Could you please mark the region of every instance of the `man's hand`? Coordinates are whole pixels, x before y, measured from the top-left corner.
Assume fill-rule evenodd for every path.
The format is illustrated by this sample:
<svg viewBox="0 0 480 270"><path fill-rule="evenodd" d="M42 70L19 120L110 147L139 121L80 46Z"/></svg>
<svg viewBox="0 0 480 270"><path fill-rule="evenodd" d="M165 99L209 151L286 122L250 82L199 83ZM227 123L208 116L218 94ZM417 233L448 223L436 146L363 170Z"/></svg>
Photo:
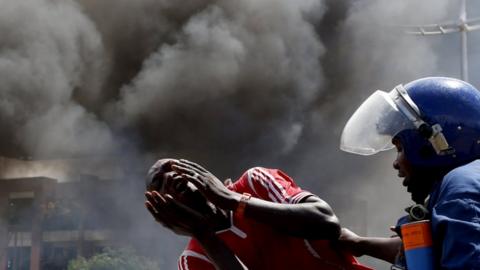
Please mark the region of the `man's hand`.
<svg viewBox="0 0 480 270"><path fill-rule="evenodd" d="M249 270L235 255L230 249L216 234L210 224L210 219L194 210L180 203L168 194L162 195L156 191L144 193L147 199L145 203L146 207L154 218L163 225L178 234L193 236L201 243L207 254L212 260L217 269L242 270Z"/></svg>
<svg viewBox="0 0 480 270"><path fill-rule="evenodd" d="M172 169L179 174L186 180L193 184L206 198L208 200L220 208L227 210L232 210L236 208L241 197L241 195L228 189L218 178L198 164L190 161L181 159L172 163Z"/></svg>
<svg viewBox="0 0 480 270"><path fill-rule="evenodd" d="M162 195L156 191L151 192L146 192L145 195L147 199L145 205L148 210L155 219L157 221L177 234L193 236L206 230L210 229L208 219L196 211L176 201L168 194Z"/></svg>

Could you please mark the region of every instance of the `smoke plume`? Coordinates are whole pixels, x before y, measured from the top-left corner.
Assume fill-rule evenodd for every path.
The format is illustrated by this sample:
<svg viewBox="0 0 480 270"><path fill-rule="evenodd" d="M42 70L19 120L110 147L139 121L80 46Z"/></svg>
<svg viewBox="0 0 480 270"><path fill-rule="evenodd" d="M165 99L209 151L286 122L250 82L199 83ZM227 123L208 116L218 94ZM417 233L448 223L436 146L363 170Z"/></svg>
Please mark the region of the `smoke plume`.
<svg viewBox="0 0 480 270"><path fill-rule="evenodd" d="M110 151L113 135L108 126L102 123L97 116L84 108L75 97L86 96L93 99L101 90L105 73L104 52L101 37L96 30L95 26L80 10L78 5L71 1L33 1L2 1L0 15L0 31L2 38L0 42L1 53L0 58L0 117L2 125L2 147L9 154L16 156L32 156L49 157L53 155L68 155L72 154L83 155L97 151Z"/></svg>

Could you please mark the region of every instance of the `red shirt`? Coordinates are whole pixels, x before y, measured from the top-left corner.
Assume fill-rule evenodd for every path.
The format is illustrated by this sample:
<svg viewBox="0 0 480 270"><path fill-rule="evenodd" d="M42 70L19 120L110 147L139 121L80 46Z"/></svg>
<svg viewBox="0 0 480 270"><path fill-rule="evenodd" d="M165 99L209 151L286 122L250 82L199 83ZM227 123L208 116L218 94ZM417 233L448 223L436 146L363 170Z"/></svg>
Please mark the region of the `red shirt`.
<svg viewBox="0 0 480 270"><path fill-rule="evenodd" d="M337 269L371 269L358 264L353 256L339 252L330 246L330 242L326 240L309 240L287 236L274 230L268 225L256 222L246 217L231 215L231 225L229 229L216 233L245 265L251 270L265 270L320 269L324 270ZM299 203L302 199L314 195L299 188L291 178L280 170L257 167L247 171L233 184L229 188L239 193L249 193L254 197L278 203ZM178 260L178 270L214 270L215 268L203 250L198 241L192 238Z"/></svg>

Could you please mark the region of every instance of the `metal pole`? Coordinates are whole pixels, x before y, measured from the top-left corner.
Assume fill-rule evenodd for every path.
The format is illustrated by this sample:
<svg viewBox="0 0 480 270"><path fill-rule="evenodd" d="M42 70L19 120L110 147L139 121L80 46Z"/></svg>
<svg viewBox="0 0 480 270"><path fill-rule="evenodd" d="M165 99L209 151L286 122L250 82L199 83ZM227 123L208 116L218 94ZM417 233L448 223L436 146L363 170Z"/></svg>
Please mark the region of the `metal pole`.
<svg viewBox="0 0 480 270"><path fill-rule="evenodd" d="M480 18L467 19L467 13L466 0L461 0L460 4L461 4L459 17L458 21L454 22L438 23L434 24L420 25L413 25L399 26L405 29L405 33L408 34L425 36L446 34L455 33L459 32L461 39L461 64L460 71L462 80L467 81L469 80L468 62L468 42L467 38L468 32L473 31L480 30Z"/></svg>
<svg viewBox="0 0 480 270"><path fill-rule="evenodd" d="M466 23L466 0L462 0L461 7L460 15L461 37L461 47L462 52L461 65L461 74L462 80L468 82L468 60L467 39L467 31L468 31Z"/></svg>

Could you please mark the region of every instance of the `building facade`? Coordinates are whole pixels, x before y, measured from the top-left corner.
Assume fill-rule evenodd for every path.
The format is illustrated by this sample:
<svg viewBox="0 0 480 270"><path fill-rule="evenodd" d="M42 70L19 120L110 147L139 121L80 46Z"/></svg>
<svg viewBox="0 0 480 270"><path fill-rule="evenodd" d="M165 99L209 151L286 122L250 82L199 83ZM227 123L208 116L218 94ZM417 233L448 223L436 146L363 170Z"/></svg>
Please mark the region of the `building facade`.
<svg viewBox="0 0 480 270"><path fill-rule="evenodd" d="M107 192L112 186L112 181L103 181L90 177L74 182L59 183L56 179L41 177L32 178L4 179L0 180L0 270L57 270L66 269L69 261L79 256L87 257L102 250L104 247L117 245L112 240L112 232L119 224L115 218L116 214L112 207L111 198L100 195Z"/></svg>

